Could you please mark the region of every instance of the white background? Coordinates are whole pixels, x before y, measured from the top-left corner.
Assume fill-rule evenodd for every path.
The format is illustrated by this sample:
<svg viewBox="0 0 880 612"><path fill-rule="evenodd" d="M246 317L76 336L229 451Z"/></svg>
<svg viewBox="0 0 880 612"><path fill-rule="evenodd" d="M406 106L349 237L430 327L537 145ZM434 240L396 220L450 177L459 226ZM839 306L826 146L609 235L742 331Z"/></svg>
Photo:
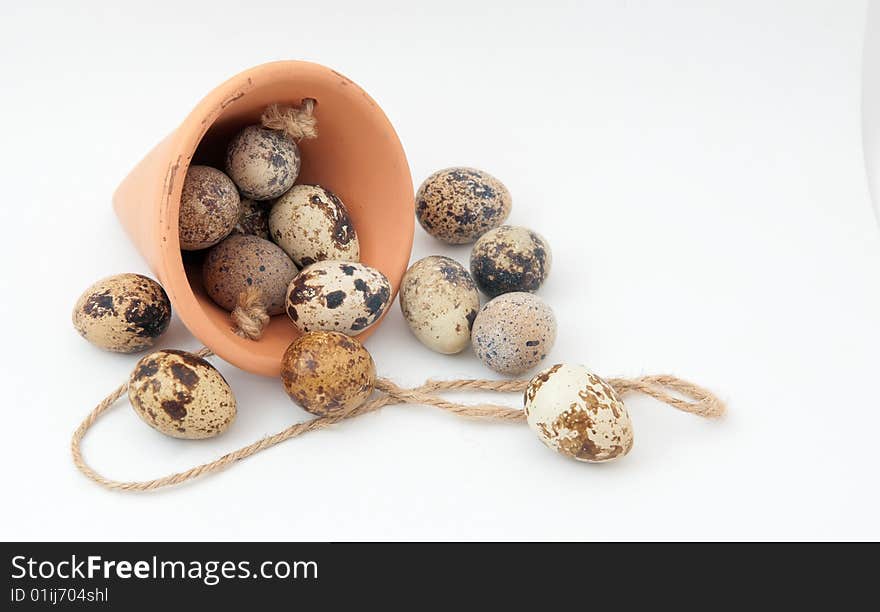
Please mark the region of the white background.
<svg viewBox="0 0 880 612"><path fill-rule="evenodd" d="M878 539L877 442L880 420L875 386L880 338L880 238L871 208L862 158L860 86L864 2L472 2L375 2L4 2L0 17L3 204L0 434L3 476L0 537L16 539L310 539ZM554 269L541 294L556 310L561 335L547 362L578 361L607 376L671 372L709 386L729 402L729 417L710 423L642 398L628 401L637 436L633 452L618 463L596 466L571 462L545 449L526 426L470 422L422 406L395 407L286 443L213 477L153 494L111 494L79 475L69 459L69 437L83 416L128 374L138 357L104 353L79 339L68 318L79 292L99 277L126 271L149 273L110 211L111 193L130 168L216 84L250 65L283 58L309 59L331 66L363 86L384 108L405 145L416 185L434 169L461 164L482 167L504 180L515 197L511 221L543 232L554 249ZM235 390L241 411L233 428L219 439L196 443L168 439L146 427L124 403L99 422L85 442L86 458L109 476L122 479L152 478L214 457L310 416L289 401L276 380L254 377L215 360ZM409 334L397 305L368 344L382 374L408 385L430 378L491 376L472 354L446 357L428 351ZM417 228L413 259L440 252L466 263L469 249L444 247ZM176 319L160 345L190 349L200 346Z"/></svg>

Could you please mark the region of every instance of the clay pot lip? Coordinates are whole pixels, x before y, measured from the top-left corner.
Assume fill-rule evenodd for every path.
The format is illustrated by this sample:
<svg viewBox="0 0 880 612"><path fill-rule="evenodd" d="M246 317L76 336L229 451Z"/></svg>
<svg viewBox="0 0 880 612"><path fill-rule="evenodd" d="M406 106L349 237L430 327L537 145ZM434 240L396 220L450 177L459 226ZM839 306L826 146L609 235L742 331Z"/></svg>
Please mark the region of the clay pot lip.
<svg viewBox="0 0 880 612"><path fill-rule="evenodd" d="M395 160L409 175L409 189L412 193L412 181L404 149L392 125L378 104L361 88L345 76L323 65L299 60L281 60L262 64L238 73L215 88L202 99L169 137L172 161L167 172L160 202L158 235L160 255L156 272L172 300L178 315L189 331L222 359L245 370L266 376L277 377L280 371L280 361L262 353L247 350L245 343L253 342L237 337L230 328L221 330L203 310L189 282L183 262L178 235L179 207L171 203L180 201L184 177L194 154L203 137L228 106L257 87L257 83L279 79L289 79L292 71L305 81L340 81L357 91L371 107L375 119L382 122L396 144ZM393 243L399 245L401 263L394 272L384 271L392 287L391 303L395 298L410 257L414 235L414 214L413 221L397 241L389 241L388 248L394 248ZM362 342L377 329L389 311L390 306L379 321L356 337Z"/></svg>

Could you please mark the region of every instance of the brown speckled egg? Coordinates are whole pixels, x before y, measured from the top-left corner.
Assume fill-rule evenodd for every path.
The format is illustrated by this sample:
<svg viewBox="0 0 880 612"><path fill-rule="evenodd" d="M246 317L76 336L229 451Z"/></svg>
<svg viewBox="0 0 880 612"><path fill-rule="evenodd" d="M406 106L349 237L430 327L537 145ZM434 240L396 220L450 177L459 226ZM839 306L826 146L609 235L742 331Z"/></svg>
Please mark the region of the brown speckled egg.
<svg viewBox="0 0 880 612"><path fill-rule="evenodd" d="M337 332L312 332L300 336L288 348L282 358L281 378L286 392L298 404L309 412L321 416L343 413L358 406L366 400L372 392L376 378L375 366L370 354L357 340Z"/></svg>
<svg viewBox="0 0 880 612"><path fill-rule="evenodd" d="M130 376L128 392L131 404L142 420L160 432L176 438L195 439L210 438L222 433L230 426L236 415L236 402L231 389L221 374L207 361L191 353L175 350L161 350L141 358Z"/></svg>
<svg viewBox="0 0 880 612"><path fill-rule="evenodd" d="M138 274L127 273L113 276L100 280L88 288L76 302L72 316L74 326L81 336L96 346L113 352L130 353L148 349L161 334L165 332L171 320L171 306L167 294L156 281Z"/></svg>
<svg viewBox="0 0 880 612"><path fill-rule="evenodd" d="M269 227L268 223L269 213L269 207L267 203L248 199L242 199L239 220L233 229L234 233L249 235L253 235L265 239L269 239Z"/></svg>
<svg viewBox="0 0 880 612"><path fill-rule="evenodd" d="M472 329L471 340L474 351L485 365L496 372L509 375L520 374L536 366L552 348L556 337L556 322L552 309L533 293L513 292L496 297L484 305L477 315Z"/></svg>
<svg viewBox="0 0 880 612"><path fill-rule="evenodd" d="M272 239L285 250L298 266L303 267L319 261L330 260L359 261L360 254L358 238L353 224L343 203L334 193L319 185L295 185L274 203L269 218L269 225Z"/></svg>
<svg viewBox="0 0 880 612"><path fill-rule="evenodd" d="M458 353L469 344L471 327L480 307L480 298L475 284L467 270L457 262L447 257L439 256L429 256L414 263L403 277L400 290L400 304L403 315L409 327L419 341L432 350L445 354Z"/></svg>
<svg viewBox="0 0 880 612"><path fill-rule="evenodd" d="M503 225L486 233L478 239L472 250L470 261L471 272L478 287L486 294L491 297L511 292L534 292L539 288L549 274L551 263L551 253L549 245L541 235L524 227Z"/></svg>
<svg viewBox="0 0 880 612"><path fill-rule="evenodd" d="M337 331L349 335L356 335L374 324L383 314L390 302L391 288L388 279L379 271L361 263L327 260L310 265L302 270L291 283L288 289L286 311L293 322L302 332L319 331Z"/></svg>
<svg viewBox="0 0 880 612"><path fill-rule="evenodd" d="M292 187L299 173L301 160L298 147L295 141L284 132L265 128L259 125L251 125L240 131L227 146L226 171L238 187L244 197L260 201L276 198Z"/></svg>
<svg viewBox="0 0 880 612"><path fill-rule="evenodd" d="M206 292L219 306L231 312L235 307L240 294L253 285L261 290L266 301L268 314L275 315L284 312L287 288L293 278L297 275L298 269L281 248L269 241L256 236L236 234L229 237L210 250L203 264L203 281Z"/></svg>
<svg viewBox="0 0 880 612"><path fill-rule="evenodd" d="M502 224L509 215L511 208L511 197L506 187L497 179L483 171L464 167L453 167L435 172L422 183L416 195L416 215L421 225L429 234L449 244L464 244L471 243L484 233Z"/></svg>
<svg viewBox="0 0 880 612"><path fill-rule="evenodd" d="M529 383L524 396L524 409L529 425L546 445L562 454L580 461L591 462L605 462L626 455L633 447L633 429L627 410L614 389L605 381L582 366L557 364L537 374Z"/></svg>
<svg viewBox="0 0 880 612"><path fill-rule="evenodd" d="M240 197L234 184L224 173L214 168L196 165L189 168L183 185L179 213L179 230L180 248L184 250L197 250L207 248L217 243L229 234L238 221L240 212Z"/></svg>

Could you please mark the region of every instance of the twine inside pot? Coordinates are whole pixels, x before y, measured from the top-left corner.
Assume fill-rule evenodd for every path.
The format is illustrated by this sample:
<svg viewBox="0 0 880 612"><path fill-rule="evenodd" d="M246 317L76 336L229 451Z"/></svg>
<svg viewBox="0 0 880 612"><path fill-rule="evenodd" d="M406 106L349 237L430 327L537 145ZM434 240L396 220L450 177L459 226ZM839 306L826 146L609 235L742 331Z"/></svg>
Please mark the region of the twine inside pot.
<svg viewBox="0 0 880 612"><path fill-rule="evenodd" d="M267 306L264 294L259 288L251 286L239 294L235 307L230 314L234 327L234 332L240 336L252 340L257 340L261 337L266 326L270 320L267 310Z"/></svg>
<svg viewBox="0 0 880 612"><path fill-rule="evenodd" d="M304 98L298 107L273 104L267 107L261 117L261 122L264 127L285 132L296 141L318 137L317 120L313 114L317 101L311 98Z"/></svg>

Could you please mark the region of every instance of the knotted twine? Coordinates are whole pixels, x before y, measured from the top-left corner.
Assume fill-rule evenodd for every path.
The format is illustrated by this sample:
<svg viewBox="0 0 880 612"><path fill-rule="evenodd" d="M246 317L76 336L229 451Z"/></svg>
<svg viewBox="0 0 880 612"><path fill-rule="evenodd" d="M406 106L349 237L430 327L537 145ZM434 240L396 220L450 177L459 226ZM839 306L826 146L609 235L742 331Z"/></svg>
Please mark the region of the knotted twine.
<svg viewBox="0 0 880 612"><path fill-rule="evenodd" d="M530 382L524 379L510 380L461 379L443 381L430 380L415 388L402 388L387 378L378 378L374 387L379 395L350 410L294 424L279 432L226 454L214 460L177 473L146 481L120 481L106 478L86 463L81 450L82 440L94 423L116 403L128 390L128 382L123 383L102 400L88 415L73 434L71 448L74 463L81 472L96 483L109 489L123 491L149 491L186 482L218 471L280 443L312 431L320 430L347 419L376 411L386 406L398 404L430 405L463 417L511 422L525 422L524 410L489 403L473 404L461 404L444 399L436 393L443 391L490 391L510 393L523 392ZM642 393L679 410L707 418L717 418L725 413L725 404L709 391L697 385L670 375L654 375L634 378L614 378L606 379L621 397L631 393ZM208 357L214 354L205 347L195 353L201 357Z"/></svg>
<svg viewBox="0 0 880 612"><path fill-rule="evenodd" d="M267 107L261 117L261 123L266 128L282 131L298 142L303 139L313 139L318 136L317 121L313 113L316 105L316 99L306 98L301 101L300 107L284 106L273 104Z"/></svg>
<svg viewBox="0 0 880 612"><path fill-rule="evenodd" d="M317 120L314 114L316 99L304 98L299 107L274 104L267 107L261 115L261 123L265 128L284 132L297 142L306 139L315 139L318 135ZM265 327L270 321L265 297L259 288L251 286L240 294L231 315L235 328L235 333L242 337L252 340L258 340L262 335Z"/></svg>
<svg viewBox="0 0 880 612"><path fill-rule="evenodd" d="M261 337L266 326L270 320L267 310L266 300L262 291L256 287L250 286L244 291L240 293L234 309L230 314L233 324L233 331L241 337L256 341Z"/></svg>

